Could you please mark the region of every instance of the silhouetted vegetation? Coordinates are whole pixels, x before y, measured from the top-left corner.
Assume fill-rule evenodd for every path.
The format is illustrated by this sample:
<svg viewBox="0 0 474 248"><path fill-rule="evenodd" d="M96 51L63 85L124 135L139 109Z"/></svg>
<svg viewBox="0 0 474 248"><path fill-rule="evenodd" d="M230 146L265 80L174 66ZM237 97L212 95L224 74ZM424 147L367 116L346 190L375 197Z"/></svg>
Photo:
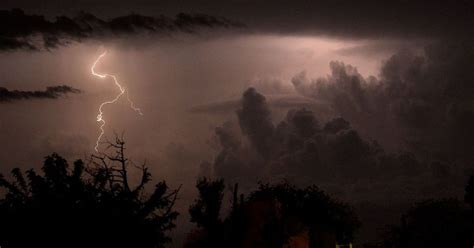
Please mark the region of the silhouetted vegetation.
<svg viewBox="0 0 474 248"><path fill-rule="evenodd" d="M161 247L172 241L167 232L174 228L178 213L173 210L179 189L170 190L164 181L157 183L151 193L146 193L145 188L152 178L145 164L138 166L125 156L125 142L119 137L112 143L108 143L107 153L92 155L87 163L77 159L71 167L66 160L55 153L45 158L40 174L33 169L23 172L17 168L12 170L10 180L0 174L0 187L6 192L0 202L0 244L4 247ZM352 207L335 199L314 185L300 188L285 182L274 184L260 183L258 189L246 195L239 193L238 183L233 186L232 204L229 209L223 207L226 189L224 179L214 180L203 178L197 180L198 197L189 208L190 220L197 225L187 236L184 247L190 248L213 247L257 247L261 248L318 247L333 247L337 244L354 243L356 232L361 224ZM415 205L401 216L400 224L387 227L380 241L364 246L373 248L470 247L474 244L474 175L466 186L465 203L454 198L423 201ZM141 174L135 184L129 179L132 167Z"/></svg>
<svg viewBox="0 0 474 248"><path fill-rule="evenodd" d="M45 158L41 174L32 169L24 173L18 168L12 171L13 180L8 180L0 174L0 187L6 189L6 195L0 202L0 238L2 247L162 247L171 240L165 232L175 227L174 222L178 215L173 209L178 190L170 190L164 181L158 183L149 195L143 190L152 178L145 165L137 166L125 157L125 143L118 137L114 143L109 143L112 155L106 154L94 155L86 166L82 160L77 160L71 168L66 160L57 154L53 154ZM128 175L130 166L136 167L142 174L137 186L132 187Z"/></svg>
<svg viewBox="0 0 474 248"><path fill-rule="evenodd" d="M200 229L191 234L191 243L186 245L190 247L219 247L225 240L224 236L223 223L220 218L220 214L225 186L223 180L210 181L204 178L198 180L196 186L199 192L198 199L190 206L189 211L191 218L191 222L195 223Z"/></svg>
<svg viewBox="0 0 474 248"><path fill-rule="evenodd" d="M465 199L467 203L469 203L473 211L474 211L474 176L471 176L469 180L468 185L466 187L466 192Z"/></svg>
<svg viewBox="0 0 474 248"><path fill-rule="evenodd" d="M197 186L200 196L190 208L191 220L197 224L198 228L190 233L185 247L284 247L288 246L293 247L298 243L305 243L310 247L333 247L337 243L348 243L353 240L355 232L359 226L359 222L351 207L333 199L315 186L311 186L304 188L297 188L287 183L283 183L275 185L261 184L257 190L253 192L246 198L242 195L238 195L237 185L235 185L231 213L221 222L219 216L223 195L224 185L222 180L212 181L205 179L199 179Z"/></svg>
<svg viewBox="0 0 474 248"><path fill-rule="evenodd" d="M473 211L462 202L456 199L442 199L438 200L428 200L418 203L401 216L401 224L390 228L384 233L384 239L373 247L394 248L415 248L426 247L436 248L453 247L464 247L469 248L473 246L474 242L474 226ZM472 175L466 188L466 202L472 204L472 194L474 178Z"/></svg>

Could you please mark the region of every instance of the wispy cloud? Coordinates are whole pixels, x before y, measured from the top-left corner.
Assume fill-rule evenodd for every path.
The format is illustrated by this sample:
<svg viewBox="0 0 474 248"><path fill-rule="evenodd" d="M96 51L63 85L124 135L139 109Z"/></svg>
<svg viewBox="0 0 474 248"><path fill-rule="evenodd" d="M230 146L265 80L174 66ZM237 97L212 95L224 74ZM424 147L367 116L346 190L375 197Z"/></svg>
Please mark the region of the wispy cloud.
<svg viewBox="0 0 474 248"><path fill-rule="evenodd" d="M82 92L81 90L65 85L59 86L52 86L48 87L43 91L29 91L9 90L3 87L0 87L0 103L11 102L20 100L37 99L56 99L62 96L70 93L77 94Z"/></svg>
<svg viewBox="0 0 474 248"><path fill-rule="evenodd" d="M188 14L182 13L178 14L173 18L162 16L155 17L136 14L121 16L106 20L97 17L89 13L83 12L72 18L65 16L57 16L53 22L41 15L29 15L19 9L11 10L0 10L0 50L5 50L24 49L29 50L50 49L69 44L74 41L78 42L90 39L99 39L116 38L140 34L163 34L174 32L194 33L201 29L228 28L244 27L242 24L223 18L201 14Z"/></svg>

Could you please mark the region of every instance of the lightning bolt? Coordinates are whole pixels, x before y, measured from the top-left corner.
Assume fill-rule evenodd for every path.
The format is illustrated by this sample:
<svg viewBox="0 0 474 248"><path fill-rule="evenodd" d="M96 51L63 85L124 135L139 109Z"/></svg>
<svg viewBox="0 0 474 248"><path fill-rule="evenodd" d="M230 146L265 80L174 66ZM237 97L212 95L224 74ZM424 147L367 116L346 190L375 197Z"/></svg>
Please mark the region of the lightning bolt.
<svg viewBox="0 0 474 248"><path fill-rule="evenodd" d="M103 136L105 132L104 129L106 122L103 117L103 107L109 104L112 104L116 102L125 94L128 102L129 102L131 108L139 114L143 115L141 109L135 106L132 100L131 100L125 87L120 84L115 75L105 73L101 74L96 72L95 69L96 66L102 58L106 55L107 51L104 51L95 61L91 68L91 74L102 79L111 78L113 79L115 85L116 85L120 92L116 97L111 100L101 103L98 109L97 122L101 123L100 124L99 129L100 129L100 133L97 139L96 144L94 148L97 153L100 141Z"/></svg>

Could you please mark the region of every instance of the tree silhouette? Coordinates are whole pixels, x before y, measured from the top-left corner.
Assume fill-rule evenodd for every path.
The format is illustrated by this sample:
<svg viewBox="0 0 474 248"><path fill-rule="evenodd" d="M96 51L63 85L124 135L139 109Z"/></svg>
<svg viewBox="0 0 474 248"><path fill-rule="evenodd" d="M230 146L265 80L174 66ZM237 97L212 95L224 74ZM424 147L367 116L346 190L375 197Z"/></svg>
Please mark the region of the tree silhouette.
<svg viewBox="0 0 474 248"><path fill-rule="evenodd" d="M195 223L199 226L201 226L207 229L213 229L217 228L221 221L220 222L219 216L222 203L223 193L224 188L225 188L223 180L209 181L205 178L203 178L198 180L196 186L199 192L199 199L196 200L194 204L190 207L189 211L191 216L191 222Z"/></svg>
<svg viewBox="0 0 474 248"><path fill-rule="evenodd" d="M315 186L303 188L298 188L287 183L283 183L275 185L261 184L258 190L251 193L246 199L241 194L239 199L236 184L234 188L232 209L230 213L223 221L219 220L219 215L224 188L223 180L211 181L200 179L197 184L200 196L190 208L191 220L198 224L198 229L189 234L185 247L284 247L300 236L308 236L307 246L312 247L334 247L336 242L346 243L352 241L355 232L359 225L359 221L350 207L331 198Z"/></svg>
<svg viewBox="0 0 474 248"><path fill-rule="evenodd" d="M466 187L465 192L466 190L465 199L468 204L469 203L473 211L474 211L474 176L471 176L469 179L468 184Z"/></svg>
<svg viewBox="0 0 474 248"><path fill-rule="evenodd" d="M55 153L45 158L41 174L32 169L24 173L18 168L12 170L12 180L8 180L0 174L0 187L6 189L6 195L0 202L0 246L5 247L162 247L171 240L165 233L174 227L174 222L178 214L173 208L179 189L170 190L164 181L157 183L151 194L147 194L144 189L151 179L151 175L145 165L137 166L125 156L125 141L117 137L114 143L108 142L112 155L105 153L91 156L88 165L78 159L71 170L67 161ZM141 179L137 186L131 187L127 173L132 165L141 172Z"/></svg>
<svg viewBox="0 0 474 248"><path fill-rule="evenodd" d="M196 223L199 229L194 234L200 237L193 240L192 243L187 244L187 246L196 247L217 247L221 246L223 232L222 227L222 222L219 217L224 194L223 191L225 187L223 180L218 180L212 181L205 178L202 178L197 181L196 187L198 190L198 199L190 206L189 211L191 218L191 222Z"/></svg>
<svg viewBox="0 0 474 248"><path fill-rule="evenodd" d="M463 203L455 199L442 199L438 200L429 200L418 203L401 217L401 225L393 227L385 234L385 239L377 246L388 248L420 248L464 247L468 248L472 247L474 240L474 228L472 218L472 212L463 205Z"/></svg>
<svg viewBox="0 0 474 248"><path fill-rule="evenodd" d="M307 232L309 240L309 247L332 247L333 245L327 243L348 243L353 240L355 231L360 227L360 223L353 209L348 205L338 201L332 198L314 185L309 186L305 188L298 188L285 182L277 185L261 184L259 189L251 194L249 201L254 201L267 199L276 200L281 209L280 223L281 227L278 229L283 233L278 233L272 239L286 238ZM269 227L275 229L274 224Z"/></svg>

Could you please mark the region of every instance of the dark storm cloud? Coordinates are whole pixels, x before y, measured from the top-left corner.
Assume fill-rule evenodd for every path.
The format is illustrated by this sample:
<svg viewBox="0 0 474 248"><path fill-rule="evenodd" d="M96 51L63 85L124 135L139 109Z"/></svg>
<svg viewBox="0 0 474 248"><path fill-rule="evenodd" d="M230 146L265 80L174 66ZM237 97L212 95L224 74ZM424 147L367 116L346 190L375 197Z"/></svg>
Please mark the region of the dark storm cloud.
<svg viewBox="0 0 474 248"><path fill-rule="evenodd" d="M474 133L472 128L474 124L474 66L472 62L474 58L474 47L470 41L456 40L458 41L446 41L425 47L424 55L419 55L409 50L403 50L395 54L383 64L378 78L373 77L365 78L359 73L355 67L339 62L330 62L331 74L327 77L308 79L304 73L297 74L292 81L297 91L303 95L327 101L336 112L356 125L358 129L384 143L397 142L403 144L407 144L409 149L426 158L433 159L439 159L451 162L456 161L464 165L470 164L472 160Z"/></svg>
<svg viewBox="0 0 474 248"><path fill-rule="evenodd" d="M73 41L81 41L89 39L103 39L121 37L139 34L164 34L172 32L182 32L191 33L196 32L202 29L229 28L242 27L242 25L224 18L220 18L212 16L200 14L177 14L175 18L170 18L163 16L154 17L134 14L112 18L108 20L104 20L89 13L82 12L74 18L63 16L57 16L53 22L40 15L31 15L26 13L19 9L12 10L0 10L0 50L26 49L31 50L35 50L44 48L49 49L68 44Z"/></svg>
<svg viewBox="0 0 474 248"><path fill-rule="evenodd" d="M473 1L447 1L437 0L428 2L421 0L405 1L401 0L379 1L372 0L350 1L335 1L325 0L309 1L301 0L291 1L277 0L275 1L235 1L226 5L235 5L241 16L247 24L252 25L262 32L268 32L288 34L309 34L326 35L350 38L394 38L401 37L405 38L426 37L448 37L453 35L467 37L473 32L474 18L472 14L474 7ZM236 18L230 14L230 18Z"/></svg>
<svg viewBox="0 0 474 248"><path fill-rule="evenodd" d="M315 1L297 0L289 1L283 0L231 1L209 0L197 1L193 0L183 1L165 1L143 0L130 1L122 0L100 0L96 1L82 0L66 2L55 0L34 1L28 0L5 0L0 3L1 8L23 7L31 11L38 11L53 15L76 9L82 9L108 16L114 16L118 13L123 13L131 10L137 13L159 13L172 14L180 12L197 12L217 15L244 22L259 33L306 34L318 34L336 36L361 38L426 37L448 37L454 35L468 37L474 32L474 2L463 0L445 1L441 0L427 1L421 0L405 1L401 0L379 1L372 0L350 1L339 1L319 0Z"/></svg>
<svg viewBox="0 0 474 248"><path fill-rule="evenodd" d="M45 91L29 91L9 90L3 87L0 87L0 103L10 102L15 101L21 100L36 99L56 99L67 94L72 93L76 94L81 92L81 90L70 87L70 86L63 85L61 86L51 86L47 87Z"/></svg>
<svg viewBox="0 0 474 248"><path fill-rule="evenodd" d="M238 123L226 122L214 131L222 147L212 165L206 164L206 173L209 174L209 165L213 168L213 176L225 178L229 182L239 182L244 188L258 180L271 181L288 180L299 184L318 183L333 193L344 194L352 199L361 200L378 197L396 197L406 200L412 197L426 196L426 192L437 193L428 189L444 179L439 177L439 171L446 171L446 176L461 181L463 170L441 163L422 162L411 153L406 152L392 153L385 152L377 142L364 139L348 120L337 117L323 124L312 111L303 108L290 110L282 121L274 122L269 118L271 111L263 95L250 88L242 95L241 108L237 113ZM463 187L462 183L449 185L445 190L454 192L456 187ZM400 192L395 196L390 191ZM409 186L404 184L410 182Z"/></svg>
<svg viewBox="0 0 474 248"><path fill-rule="evenodd" d="M272 135L274 131L274 127L271 119L271 115L269 107L264 96L259 93L253 88L250 88L244 92L241 103L241 108L237 112L237 114L242 133L247 136L254 145L257 151L265 157L269 155L268 153Z"/></svg>

